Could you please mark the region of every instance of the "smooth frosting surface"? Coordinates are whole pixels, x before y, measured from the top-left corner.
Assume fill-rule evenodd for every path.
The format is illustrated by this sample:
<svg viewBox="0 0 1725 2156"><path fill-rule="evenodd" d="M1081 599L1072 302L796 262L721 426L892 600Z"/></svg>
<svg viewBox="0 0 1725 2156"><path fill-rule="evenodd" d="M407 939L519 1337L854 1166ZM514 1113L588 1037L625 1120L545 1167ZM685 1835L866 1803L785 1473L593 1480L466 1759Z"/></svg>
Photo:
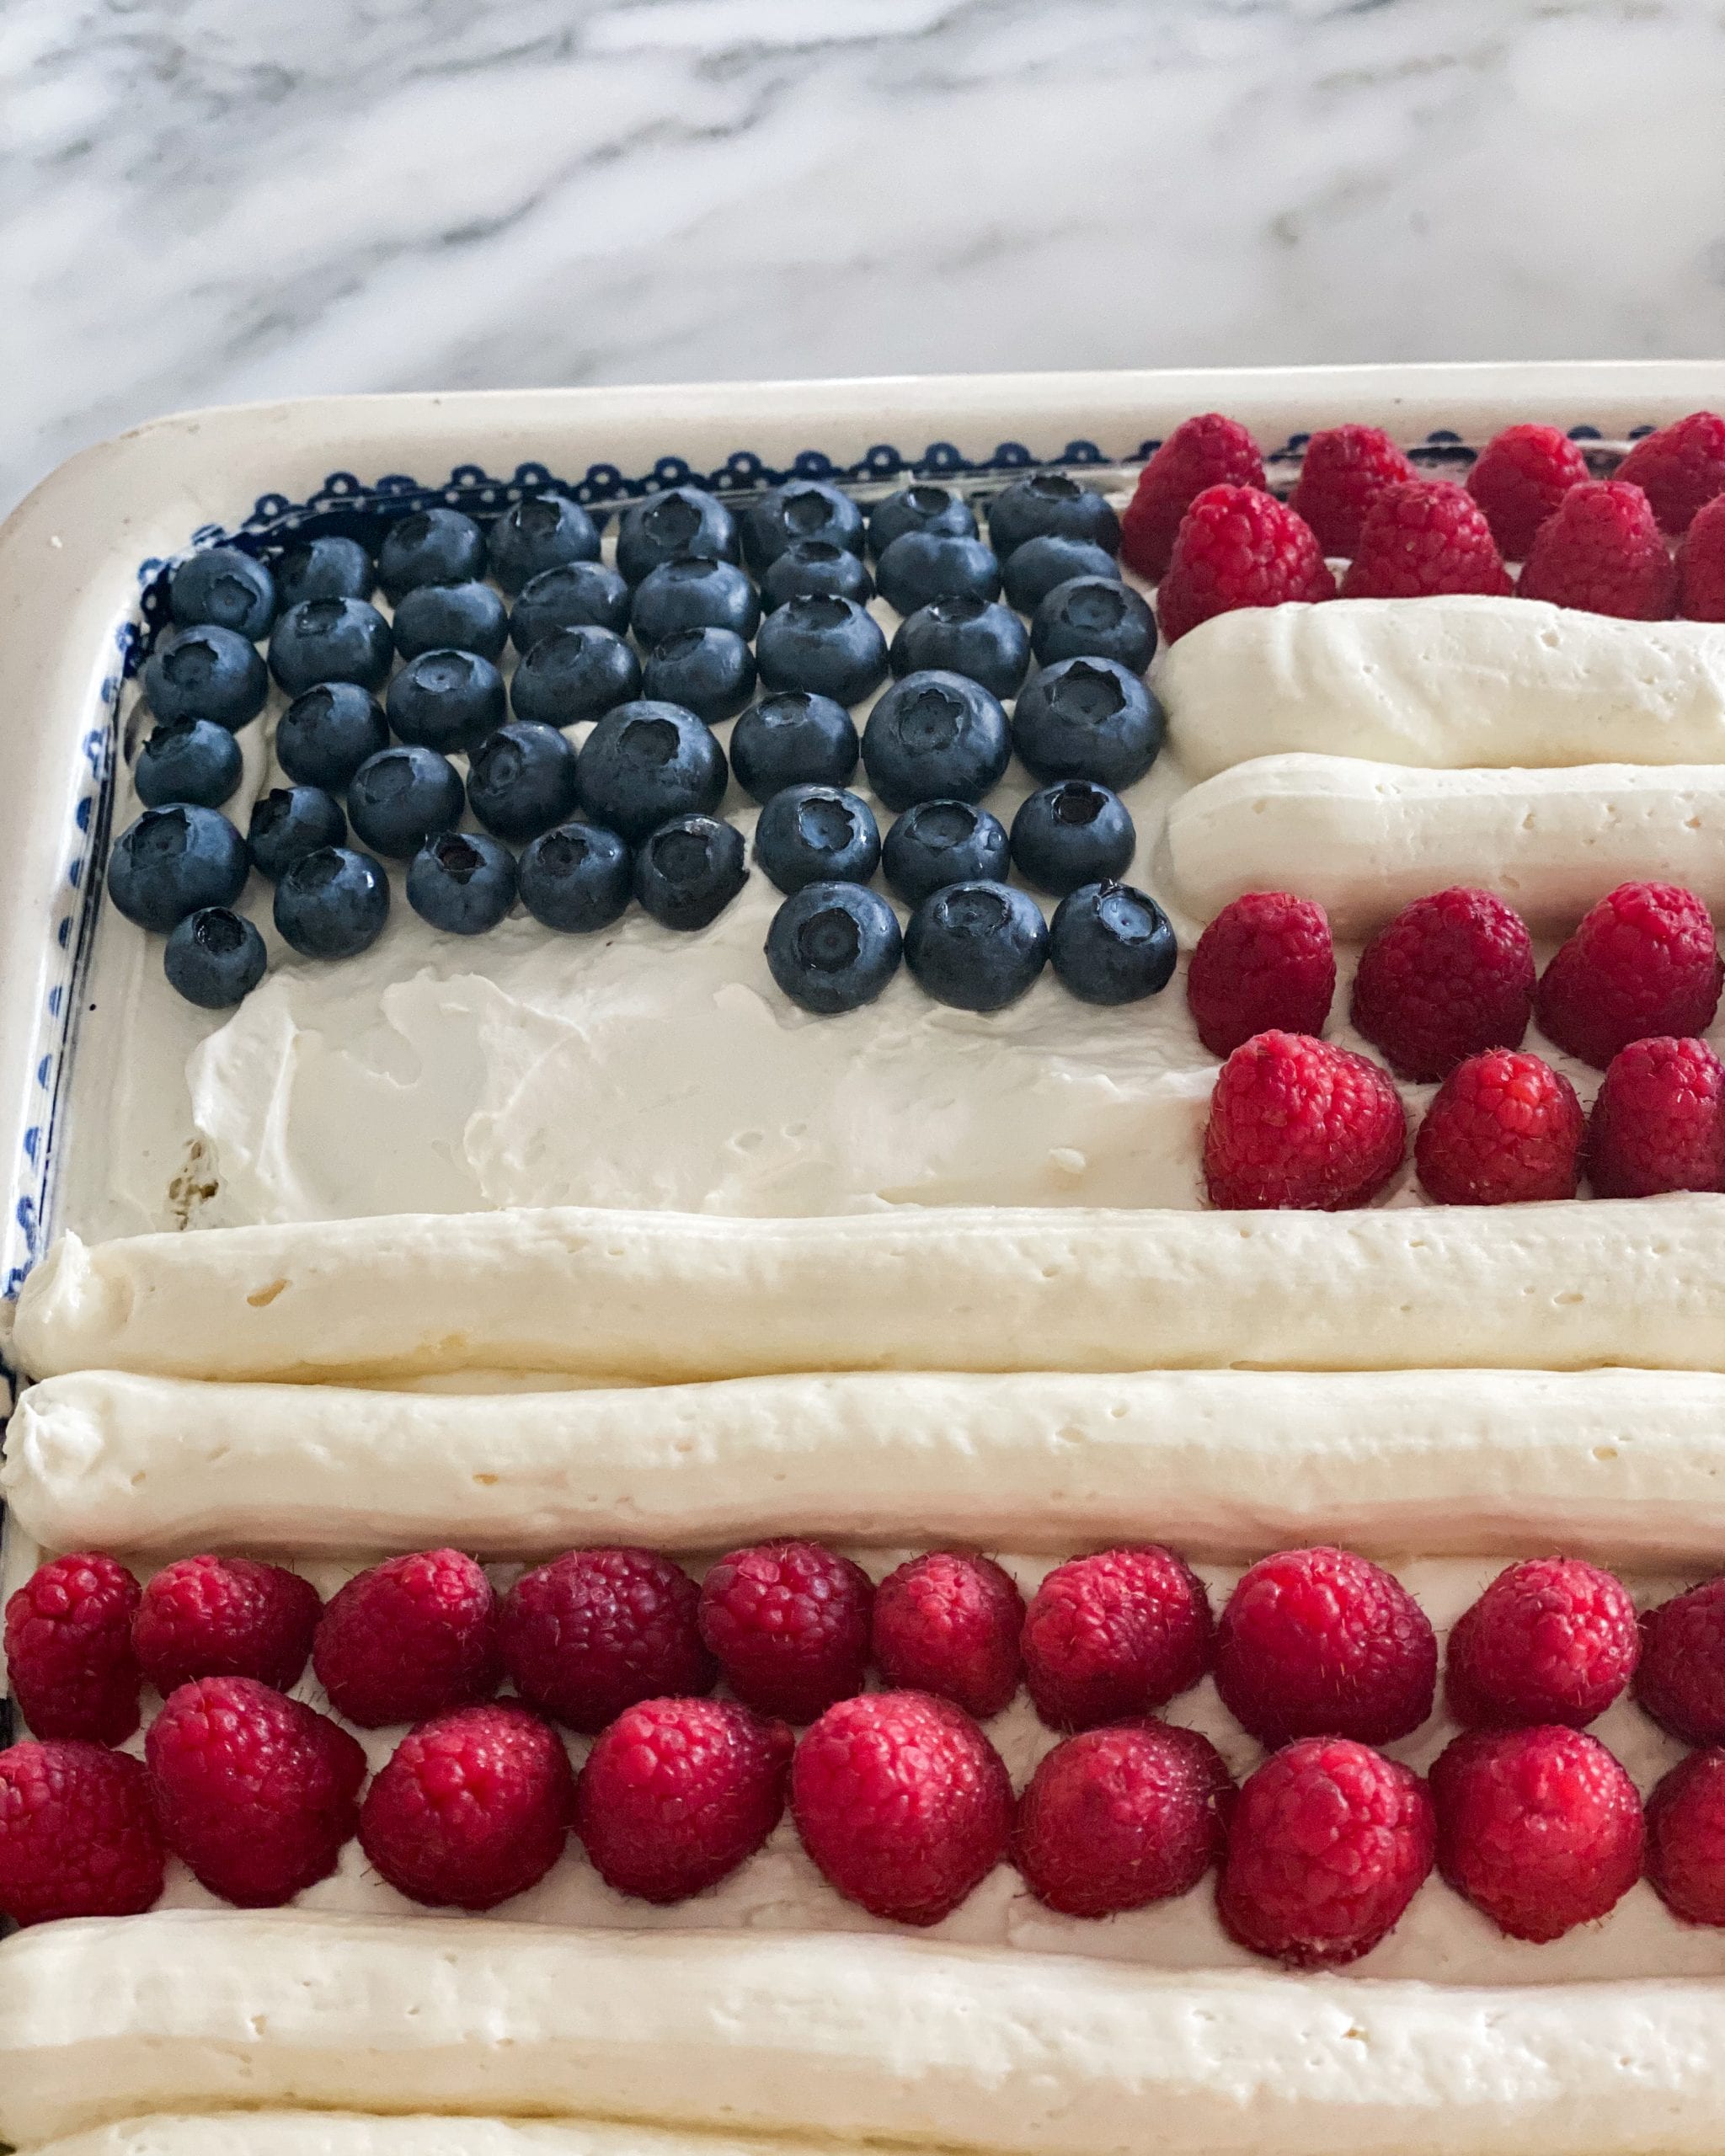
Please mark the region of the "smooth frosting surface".
<svg viewBox="0 0 1725 2156"><path fill-rule="evenodd" d="M817 2144L745 2139L718 2132L689 2133L580 2120L537 2121L427 2114L387 2116L356 2113L248 2111L238 2127L232 2116L159 2114L97 2128L41 2145L39 2156L814 2156Z"/></svg>

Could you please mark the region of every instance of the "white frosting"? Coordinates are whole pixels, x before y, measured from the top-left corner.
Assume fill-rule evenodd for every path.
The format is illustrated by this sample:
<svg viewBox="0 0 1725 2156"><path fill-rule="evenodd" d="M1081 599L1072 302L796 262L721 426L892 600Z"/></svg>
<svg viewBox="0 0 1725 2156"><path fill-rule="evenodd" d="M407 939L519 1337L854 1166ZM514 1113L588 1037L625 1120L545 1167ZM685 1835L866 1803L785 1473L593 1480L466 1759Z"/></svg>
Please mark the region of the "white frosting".
<svg viewBox="0 0 1725 2156"><path fill-rule="evenodd" d="M832 2156L831 2145L769 2141L583 2121L521 2121L418 2113L394 2117L355 2113L248 2111L238 2130L232 2115L150 2115L41 2144L37 2156Z"/></svg>

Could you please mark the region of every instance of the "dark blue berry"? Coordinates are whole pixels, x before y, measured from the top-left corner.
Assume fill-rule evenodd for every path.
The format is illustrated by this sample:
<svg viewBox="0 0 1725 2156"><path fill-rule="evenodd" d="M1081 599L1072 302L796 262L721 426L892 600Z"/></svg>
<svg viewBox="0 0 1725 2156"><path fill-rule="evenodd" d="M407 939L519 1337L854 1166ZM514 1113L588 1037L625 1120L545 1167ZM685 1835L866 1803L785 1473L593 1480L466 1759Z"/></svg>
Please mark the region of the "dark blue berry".
<svg viewBox="0 0 1725 2156"><path fill-rule="evenodd" d="M1017 810L1010 833L1013 863L1028 883L1054 896L1064 896L1087 883L1116 879L1130 866L1137 840L1132 819L1117 793L1091 781L1063 780L1031 794Z"/></svg>
<svg viewBox="0 0 1725 2156"><path fill-rule="evenodd" d="M360 542L349 537L329 535L314 538L287 552L274 568L279 611L283 612L309 600L331 598L370 599L377 582L372 557Z"/></svg>
<svg viewBox="0 0 1725 2156"><path fill-rule="evenodd" d="M761 618L761 605L752 582L737 565L710 557L680 557L652 570L633 590L629 623L644 650L680 630L708 627L726 629L745 639L753 637Z"/></svg>
<svg viewBox="0 0 1725 2156"><path fill-rule="evenodd" d="M756 661L745 640L731 630L709 627L686 628L671 632L651 648L642 670L642 695L648 700L680 703L712 726L734 717L746 703L756 686Z"/></svg>
<svg viewBox="0 0 1725 2156"><path fill-rule="evenodd" d="M871 785L884 803L895 811L938 798L977 801L999 782L1010 761L1012 736L1001 702L980 685L952 672L936 670L909 675L885 691L870 712L862 734L862 756Z"/></svg>
<svg viewBox="0 0 1725 2156"><path fill-rule="evenodd" d="M1097 546L1112 557L1119 546L1120 527L1116 512L1100 493L1059 472L1044 472L1012 483L997 495L987 511L991 541L1002 561L1030 540L1046 536L1056 536Z"/></svg>
<svg viewBox="0 0 1725 2156"><path fill-rule="evenodd" d="M789 894L817 880L866 883L880 862L880 839L876 819L868 803L854 792L830 787L808 785L788 787L775 794L762 809L754 833L756 861L780 890Z"/></svg>
<svg viewBox="0 0 1725 2156"><path fill-rule="evenodd" d="M782 992L803 1008L819 1015L835 1015L861 1007L879 996L900 965L903 939L895 915L885 899L858 883L828 879L804 886L780 905L770 926L765 946L770 971Z"/></svg>
<svg viewBox="0 0 1725 2156"><path fill-rule="evenodd" d="M623 704L599 721L579 754L578 781L581 805L592 818L634 843L671 818L713 810L723 798L728 776L726 757L715 736L693 713L675 704L643 700Z"/></svg>
<svg viewBox="0 0 1725 2156"><path fill-rule="evenodd" d="M344 788L361 763L388 744L388 725L381 706L363 689L350 682L322 684L302 693L288 707L277 724L275 745L277 757L289 779L331 789Z"/></svg>
<svg viewBox="0 0 1725 2156"><path fill-rule="evenodd" d="M484 578L488 558L483 536L473 520L454 509L439 506L411 515L391 526L378 552L377 574L385 593L394 604L409 590L425 585L460 584Z"/></svg>
<svg viewBox="0 0 1725 2156"><path fill-rule="evenodd" d="M633 893L649 915L668 928L690 931L708 926L741 890L748 874L744 840L734 825L702 814L681 814L661 825L647 838L635 857Z"/></svg>
<svg viewBox="0 0 1725 2156"><path fill-rule="evenodd" d="M508 638L509 615L499 594L489 583L472 582L457 584L419 586L406 593L394 610L393 627L396 651L404 660L441 648L473 653L494 663L500 657Z"/></svg>
<svg viewBox="0 0 1725 2156"><path fill-rule="evenodd" d="M873 582L858 554L826 540L797 540L784 549L761 574L761 599L769 611L797 597L833 595L865 604L873 596Z"/></svg>
<svg viewBox="0 0 1725 2156"><path fill-rule="evenodd" d="M1143 776L1159 754L1166 732L1166 718L1160 702L1137 675L1106 659L1079 658L1057 663L1037 673L1014 704L1012 739L1019 757L1035 776L1045 782L1070 777L1090 778L1121 792Z"/></svg>
<svg viewBox="0 0 1725 2156"><path fill-rule="evenodd" d="M861 746L856 728L843 704L805 691L788 691L768 696L740 717L730 737L730 761L737 780L761 803L785 787L804 783L845 786L857 768Z"/></svg>
<svg viewBox="0 0 1725 2156"><path fill-rule="evenodd" d="M1112 554L1092 543L1059 535L1043 535L1028 540L1004 560L1002 574L1006 596L1011 606L1027 614L1033 614L1044 598L1058 584L1080 576L1120 581L1120 573Z"/></svg>
<svg viewBox="0 0 1725 2156"><path fill-rule="evenodd" d="M766 616L756 639L756 657L762 684L771 690L804 689L849 706L863 701L887 677L887 643L879 625L857 602L836 595L820 595L793 599Z"/></svg>
<svg viewBox="0 0 1725 2156"><path fill-rule="evenodd" d="M617 550L617 568L632 585L643 580L654 568L680 556L690 554L736 562L740 555L736 524L729 509L714 495L686 484L623 510L619 521Z"/></svg>
<svg viewBox="0 0 1725 2156"><path fill-rule="evenodd" d="M1138 593L1118 580L1081 575L1055 586L1039 603L1031 624L1032 647L1039 663L1048 667L1076 655L1110 659L1139 676L1147 669L1156 649L1157 632L1151 609Z"/></svg>
<svg viewBox="0 0 1725 2156"><path fill-rule="evenodd" d="M999 598L1001 588L999 561L982 540L912 531L895 540L878 558L875 578L880 593L900 614L908 615L938 598L957 595L970 595L986 601Z"/></svg>
<svg viewBox="0 0 1725 2156"><path fill-rule="evenodd" d="M498 728L478 746L471 758L467 784L467 798L476 819L490 832L513 843L521 843L565 821L574 812L578 798L576 753L563 734L543 723L516 722Z"/></svg>
<svg viewBox="0 0 1725 2156"><path fill-rule="evenodd" d="M632 891L633 863L629 848L617 833L600 826L574 820L546 833L525 847L518 863L519 894L528 911L543 925L562 932L590 933L610 925L624 913Z"/></svg>
<svg viewBox="0 0 1725 2156"><path fill-rule="evenodd" d="M346 810L354 833L376 852L393 858L409 859L432 834L454 828L461 819L463 796L461 777L446 758L424 745L398 745L384 750L361 766L348 787Z"/></svg>
<svg viewBox="0 0 1725 2156"><path fill-rule="evenodd" d="M1012 886L993 881L968 881L940 889L916 906L905 934L905 955L911 971L927 993L943 1004L978 1011L996 1011L1015 1001L1032 986L1046 961L1049 935L1041 911L1029 894Z"/></svg>
<svg viewBox="0 0 1725 2156"><path fill-rule="evenodd" d="M278 617L269 646L270 671L291 697L321 682L347 680L370 691L380 688L387 677L393 646L388 622L367 602L345 597L302 601Z"/></svg>
<svg viewBox="0 0 1725 2156"><path fill-rule="evenodd" d="M631 603L629 585L616 571L599 563L574 563L544 572L529 583L517 599L510 617L510 641L522 654L557 629L597 627L620 635L628 628Z"/></svg>
<svg viewBox="0 0 1725 2156"><path fill-rule="evenodd" d="M250 865L245 844L236 827L216 809L194 804L175 803L147 810L124 831L113 847L108 867L108 887L117 909L129 920L147 929L164 933L192 912L206 907L231 905L244 887Z"/></svg>
<svg viewBox="0 0 1725 2156"><path fill-rule="evenodd" d="M390 902L388 878L381 863L364 851L334 846L302 857L291 867L276 888L272 915L276 930L295 951L310 958L338 959L358 954L376 941L386 924Z"/></svg>
<svg viewBox="0 0 1725 2156"><path fill-rule="evenodd" d="M248 847L253 864L270 881L277 882L296 859L324 847L341 845L347 835L346 820L339 803L328 792L317 787L297 785L269 789L253 804L248 831Z"/></svg>
<svg viewBox="0 0 1725 2156"><path fill-rule="evenodd" d="M994 814L966 801L935 800L917 803L895 819L885 835L882 859L887 882L896 895L913 908L936 890L957 882L1006 881L1010 866L1010 843L1006 829Z"/></svg>
<svg viewBox="0 0 1725 2156"><path fill-rule="evenodd" d="M1175 969L1178 953L1174 931L1163 910L1147 894L1114 881L1104 881L1082 886L1065 896L1055 910L1050 929L1049 955L1055 974L1072 994L1092 1004L1120 1005L1156 994L1167 985Z"/></svg>
<svg viewBox="0 0 1725 2156"><path fill-rule="evenodd" d="M138 798L148 808L180 801L215 809L231 797L240 779L244 757L233 732L212 720L187 719L157 726L138 751L132 775Z"/></svg>
<svg viewBox="0 0 1725 2156"><path fill-rule="evenodd" d="M930 670L944 670L970 678L1001 699L1015 696L1029 667L1030 647L1026 626L1009 607L969 595L954 595L932 601L909 616L899 627L889 648L889 663L895 675Z"/></svg>
<svg viewBox="0 0 1725 2156"><path fill-rule="evenodd" d="M168 934L164 950L164 970L168 982L184 998L203 1009L223 1009L239 1004L264 976L268 958L263 937L254 924L225 907L211 905L185 916Z"/></svg>
<svg viewBox="0 0 1725 2156"><path fill-rule="evenodd" d="M203 718L235 730L253 719L261 709L268 691L268 676L262 658L254 644L238 632L213 623L172 631L161 638L142 670L143 692L154 717L163 722Z"/></svg>
<svg viewBox="0 0 1725 2156"><path fill-rule="evenodd" d="M857 504L840 488L824 481L791 481L745 507L740 519L745 554L756 572L764 570L797 541L818 540L861 555L864 543L864 519Z"/></svg>
<svg viewBox="0 0 1725 2156"><path fill-rule="evenodd" d="M445 932L466 936L486 932L504 920L516 894L516 870L513 855L497 839L485 835L447 831L431 837L410 862L406 878L406 893L410 906L433 927Z"/></svg>
<svg viewBox="0 0 1725 2156"><path fill-rule="evenodd" d="M632 647L617 633L595 626L558 629L532 645L516 667L510 685L510 702L515 718L564 727L595 719L638 695L641 666Z"/></svg>
<svg viewBox="0 0 1725 2156"><path fill-rule="evenodd" d="M502 677L494 664L471 652L444 648L425 652L409 661L390 682L385 705L392 729L402 740L450 753L469 750L505 720L507 702Z"/></svg>
<svg viewBox="0 0 1725 2156"><path fill-rule="evenodd" d="M868 518L868 549L877 560L889 545L908 531L917 531L937 536L973 538L978 535L977 520L969 504L962 497L934 483L921 482L888 495L873 507Z"/></svg>
<svg viewBox="0 0 1725 2156"><path fill-rule="evenodd" d="M600 535L594 520L583 507L565 497L548 494L527 499L512 507L492 526L489 542L489 565L498 584L512 596L540 574L567 563L598 561L601 550Z"/></svg>
<svg viewBox="0 0 1725 2156"><path fill-rule="evenodd" d="M267 634L276 612L276 590L271 571L260 562L233 547L216 547L195 555L176 566L169 577L169 609L174 621L183 627L213 622L254 642Z"/></svg>

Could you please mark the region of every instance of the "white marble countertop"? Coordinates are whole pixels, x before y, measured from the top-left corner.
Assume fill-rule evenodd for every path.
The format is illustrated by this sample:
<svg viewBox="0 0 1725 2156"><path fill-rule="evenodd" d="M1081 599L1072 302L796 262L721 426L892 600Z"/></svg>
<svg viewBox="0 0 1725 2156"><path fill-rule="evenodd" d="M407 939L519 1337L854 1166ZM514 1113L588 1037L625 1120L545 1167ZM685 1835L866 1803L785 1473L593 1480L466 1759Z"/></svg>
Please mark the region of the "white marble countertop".
<svg viewBox="0 0 1725 2156"><path fill-rule="evenodd" d="M0 8L1 509L73 450L147 416L189 405L328 391L1003 368L1446 358L1705 356L1725 350L1725 199L1717 184L1717 117L1725 103L1725 15L1709 0L4 0Z"/></svg>

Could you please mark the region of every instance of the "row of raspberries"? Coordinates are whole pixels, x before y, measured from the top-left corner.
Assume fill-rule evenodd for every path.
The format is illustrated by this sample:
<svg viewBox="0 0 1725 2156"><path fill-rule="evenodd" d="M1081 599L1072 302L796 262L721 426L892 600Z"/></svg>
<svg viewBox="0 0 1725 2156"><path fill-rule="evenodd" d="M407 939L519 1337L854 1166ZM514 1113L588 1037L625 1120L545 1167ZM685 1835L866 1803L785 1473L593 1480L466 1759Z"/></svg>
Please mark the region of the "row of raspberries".
<svg viewBox="0 0 1725 2156"><path fill-rule="evenodd" d="M1338 591L1330 560L1348 558L1339 592L1345 598L1403 598L1447 594L1524 596L1624 618L1725 620L1725 418L1703 411L1637 441L1610 480L1593 480L1579 446L1556 428L1513 425L1487 445L1462 484L1420 479L1405 454L1377 428L1351 424L1313 435L1290 502L1269 494L1259 449L1240 423L1213 413L1183 422L1148 460L1122 521L1122 557L1135 571L1156 584L1161 627L1170 643L1213 616L1238 608L1330 599ZM1523 563L1515 582L1505 563Z"/></svg>

